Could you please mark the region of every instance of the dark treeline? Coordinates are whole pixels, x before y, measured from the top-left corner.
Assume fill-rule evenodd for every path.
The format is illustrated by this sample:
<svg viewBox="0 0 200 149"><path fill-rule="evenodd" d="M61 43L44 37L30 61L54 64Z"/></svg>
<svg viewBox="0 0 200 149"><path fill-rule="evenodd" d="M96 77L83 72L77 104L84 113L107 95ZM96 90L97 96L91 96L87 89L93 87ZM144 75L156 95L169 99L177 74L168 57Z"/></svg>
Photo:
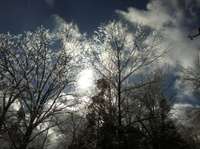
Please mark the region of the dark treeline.
<svg viewBox="0 0 200 149"><path fill-rule="evenodd" d="M158 32L138 26L131 30L123 23L114 21L101 26L90 39L85 36L80 34L76 26L72 24L61 24L60 27L52 31L39 27L35 32L25 32L19 35L0 34L0 149L115 149L197 149L199 144L199 135L192 132L189 128L173 119L173 114L172 110L175 99L171 100L171 96L167 94L165 83L168 79L167 74L168 69L165 66L165 57L168 51L161 46L162 40L162 36ZM88 68L92 69L96 79L92 93L82 95L77 87L77 77L80 72ZM182 70L183 76L182 82L190 84L195 89L194 95L199 97L199 58L197 58L196 67ZM85 97L89 100L88 104L80 103ZM198 111L193 115L194 119L198 119Z"/></svg>

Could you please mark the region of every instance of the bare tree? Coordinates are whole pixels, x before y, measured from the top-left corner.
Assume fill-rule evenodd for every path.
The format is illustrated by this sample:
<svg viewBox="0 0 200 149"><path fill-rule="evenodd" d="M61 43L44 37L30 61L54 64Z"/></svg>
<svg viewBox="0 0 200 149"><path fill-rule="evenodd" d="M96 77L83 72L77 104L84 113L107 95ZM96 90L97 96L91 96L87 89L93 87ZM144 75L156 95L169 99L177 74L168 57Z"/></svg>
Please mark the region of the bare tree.
<svg viewBox="0 0 200 149"><path fill-rule="evenodd" d="M200 34L200 28L199 26L198 31L197 33L188 35L188 38L192 40L199 36Z"/></svg>
<svg viewBox="0 0 200 149"><path fill-rule="evenodd" d="M18 57L16 56L20 54L16 52L18 52L16 49L18 48L19 40L19 36L13 36L9 34L1 34L0 37L1 42L0 43L0 132L1 132L7 118L11 116L12 116L12 108L11 108L14 102L15 104L20 96L20 93L24 90L23 85L23 78L18 76L19 74L19 70L17 65L16 64Z"/></svg>
<svg viewBox="0 0 200 149"><path fill-rule="evenodd" d="M183 74L184 74L182 79L186 82L193 86L195 90L199 90L200 86L200 77L199 79L200 73L200 58L198 52L196 58L195 56L194 65L191 67L189 67L185 69L183 67Z"/></svg>
<svg viewBox="0 0 200 149"><path fill-rule="evenodd" d="M93 38L93 42L92 61L92 65L97 72L102 77L107 80L110 84L112 89L111 93L112 95L112 100L115 101L118 111L117 109L118 116L117 116L119 143L121 139L121 132L123 120L123 111L124 111L122 106L125 102L126 96L124 95L135 89L146 85L149 82L141 83L140 80L140 76L143 71L148 68L151 64L157 60L162 56L164 52L159 48L159 44L160 38L155 33L147 35L139 26L136 30L134 34L129 31L128 27L120 22L111 22L106 25L100 27L96 34Z"/></svg>
<svg viewBox="0 0 200 149"><path fill-rule="evenodd" d="M14 47L10 48L11 41L7 42L6 49L1 48L1 70L2 68L1 76L4 80L1 81L1 85L3 105L3 112L1 117L1 121L5 126L9 136L13 148L20 149L26 149L29 144L36 138L51 128L57 125L52 122L55 115L65 110L68 105L68 97L75 81L74 74L78 65L74 60L79 58L73 56L72 47L66 47L67 42L71 42L70 45L74 44L67 37L68 41L63 41L63 38L59 38L55 36L47 30L42 27L33 32L26 32L25 34L18 36L19 39L12 40ZM9 108L16 100L20 103L18 111L16 111L15 115L10 118L8 123L4 123L5 114ZM6 86L2 83L10 83ZM11 127L14 125L16 130Z"/></svg>
<svg viewBox="0 0 200 149"><path fill-rule="evenodd" d="M197 101L198 102L200 95L200 61L199 52L197 52L197 54L195 58L194 57L194 62L192 67L184 68L182 70L183 75L181 76L182 82L183 84L181 85L185 86L185 88L190 90L193 96ZM194 143L193 144L198 146L200 139L197 137L195 135L199 135L199 131L197 131L199 123L200 111L199 107L198 106L196 107L189 108L191 109L187 111L187 115L186 115L189 122L193 128L195 130L189 132L186 136L189 138L188 136L190 135L190 138L193 138L189 140L191 141L192 139ZM183 131L184 134L188 128L185 128ZM194 136L192 137L191 137L192 135ZM196 134L194 135L192 134Z"/></svg>

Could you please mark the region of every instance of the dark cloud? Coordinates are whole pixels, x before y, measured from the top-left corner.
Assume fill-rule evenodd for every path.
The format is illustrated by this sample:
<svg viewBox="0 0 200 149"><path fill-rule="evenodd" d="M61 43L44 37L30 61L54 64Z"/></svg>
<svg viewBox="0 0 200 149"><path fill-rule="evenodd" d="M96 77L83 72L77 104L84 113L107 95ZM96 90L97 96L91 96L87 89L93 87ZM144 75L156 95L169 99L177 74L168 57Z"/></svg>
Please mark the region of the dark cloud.
<svg viewBox="0 0 200 149"><path fill-rule="evenodd" d="M45 1L49 7L53 8L55 4L55 0L45 0Z"/></svg>

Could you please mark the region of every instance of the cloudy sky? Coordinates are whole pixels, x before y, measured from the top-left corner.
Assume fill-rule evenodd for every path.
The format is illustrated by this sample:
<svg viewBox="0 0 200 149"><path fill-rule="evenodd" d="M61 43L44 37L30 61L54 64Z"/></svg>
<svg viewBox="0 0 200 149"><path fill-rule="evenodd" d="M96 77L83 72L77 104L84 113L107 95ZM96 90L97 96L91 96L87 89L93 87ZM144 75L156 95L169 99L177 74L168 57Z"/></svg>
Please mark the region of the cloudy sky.
<svg viewBox="0 0 200 149"><path fill-rule="evenodd" d="M58 16L67 22L75 22L82 33L92 34L92 32L96 30L99 25L114 19L121 19L125 21L130 25L140 24L141 25L160 32L163 37L162 46L169 50L167 57L163 63L167 63L172 68L172 72L169 73L173 84L171 93L175 91L177 95L178 102L173 106L178 117L185 115L185 113L181 113L179 109L185 109L185 107L199 107L199 100L193 97L191 87L183 85L179 79L176 79L182 74L177 70L178 66L189 67L193 66L194 59L200 47L200 37L193 40L188 39L189 34L197 32L200 25L200 0L0 0L0 33L10 32L16 34L20 33L27 30L33 30L40 25L51 26L52 21L51 20L52 16ZM86 77L82 80L80 79L78 83L83 84L92 80L87 72Z"/></svg>
<svg viewBox="0 0 200 149"><path fill-rule="evenodd" d="M119 14L127 20L132 23L139 23L154 29L159 30L166 36L164 41L166 45L168 43L173 51L171 51L170 55L172 63L180 62L182 65L186 66L191 65L192 60L194 55L196 55L196 50L199 48L198 39L193 41L189 40L188 35L191 33L196 31L200 25L200 0L151 0L146 6L146 10L137 9L136 7L129 7L127 11L118 11Z"/></svg>
<svg viewBox="0 0 200 149"><path fill-rule="evenodd" d="M164 44L171 45L172 50L169 61L167 62L173 64L178 62L185 66L192 65L193 58L199 46L198 40L189 40L187 36L191 33L196 31L200 25L200 0L17 0L0 0L0 32L6 32L19 33L25 30L32 30L41 25L51 25L51 17L55 15L59 16L68 22L73 22L78 25L79 28L82 33L86 32L91 33L101 24L117 18L122 18L131 24L141 24L160 31L164 34L166 38Z"/></svg>
<svg viewBox="0 0 200 149"><path fill-rule="evenodd" d="M164 37L163 43L162 44L169 49L166 62L173 68L175 68L170 75L172 79L173 85L171 92L176 91L176 102L173 107L172 113L174 113L174 116L179 119L181 116L183 119L179 121L188 125L192 123L186 121L184 117L186 113L190 115L186 119L195 115L190 113L196 109L199 109L199 99L193 96L193 88L188 83L184 84L180 78L183 74L178 68L180 66L186 68L194 66L195 57L196 59L199 54L200 44L200 37L190 40L187 35L193 34L197 34L200 26L200 0L151 0L146 4L145 9L141 10L136 7L130 7L125 11L117 11L118 14L124 19L131 24L141 24L154 30L159 30Z"/></svg>
<svg viewBox="0 0 200 149"><path fill-rule="evenodd" d="M82 33L86 32L90 34L101 24L113 19L120 18L130 24L139 24L155 30L159 30L164 38L162 43L169 51L168 56L166 60L168 64L175 68L179 65L186 67L193 66L194 59L200 47L199 37L194 40L190 40L188 37L189 34L197 32L200 25L200 0L17 0L0 0L0 32L6 32L19 33L25 30L31 30L40 25L47 25L51 24L51 17L57 15L67 22L73 22L78 25L78 27ZM175 88L180 91L179 98L187 101L196 99L191 98L192 90L187 87L183 87L179 80L175 80ZM180 72L174 72L176 76Z"/></svg>

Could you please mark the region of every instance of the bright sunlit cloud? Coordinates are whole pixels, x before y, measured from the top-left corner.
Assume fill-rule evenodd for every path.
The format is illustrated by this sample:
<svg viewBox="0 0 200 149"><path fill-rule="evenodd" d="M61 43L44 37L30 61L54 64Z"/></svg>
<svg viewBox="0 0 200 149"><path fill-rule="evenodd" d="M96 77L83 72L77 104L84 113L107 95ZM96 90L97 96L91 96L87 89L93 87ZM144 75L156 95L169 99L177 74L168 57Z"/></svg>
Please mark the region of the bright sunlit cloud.
<svg viewBox="0 0 200 149"><path fill-rule="evenodd" d="M77 83L77 88L78 92L83 94L86 93L91 93L94 88L95 80L94 76L94 72L93 69L89 68L82 70L78 76Z"/></svg>

